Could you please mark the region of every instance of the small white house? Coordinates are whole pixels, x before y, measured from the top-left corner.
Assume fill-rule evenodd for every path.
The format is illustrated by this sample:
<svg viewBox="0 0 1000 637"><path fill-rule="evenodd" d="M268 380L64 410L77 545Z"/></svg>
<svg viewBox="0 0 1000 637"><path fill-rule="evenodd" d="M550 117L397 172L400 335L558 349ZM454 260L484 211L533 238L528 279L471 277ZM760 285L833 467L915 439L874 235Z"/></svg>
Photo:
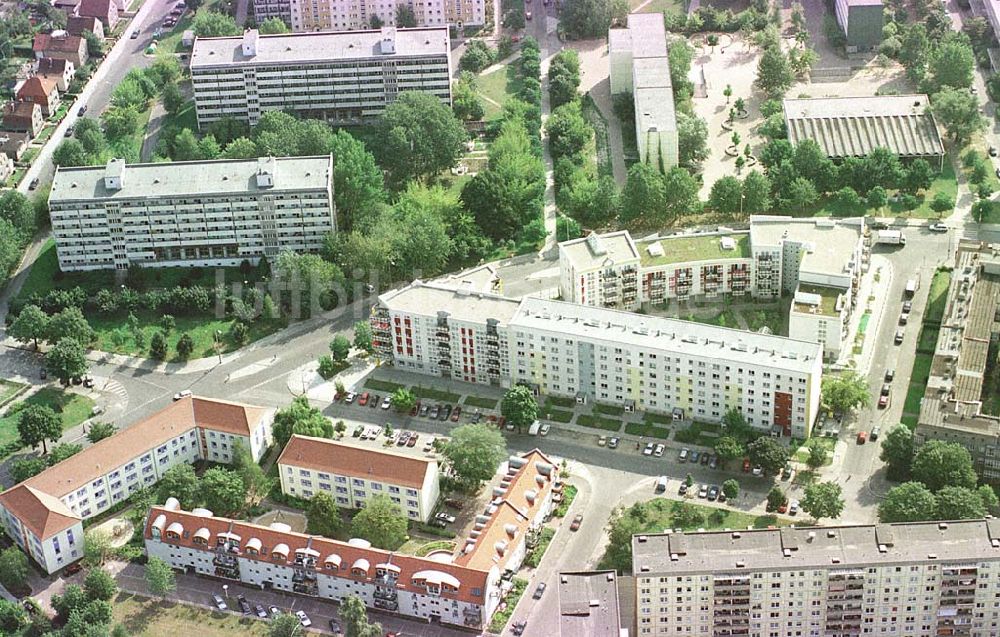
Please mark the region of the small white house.
<svg viewBox="0 0 1000 637"><path fill-rule="evenodd" d="M185 30L182 35L182 45L185 47L192 47L194 43L195 35L193 30Z"/></svg>

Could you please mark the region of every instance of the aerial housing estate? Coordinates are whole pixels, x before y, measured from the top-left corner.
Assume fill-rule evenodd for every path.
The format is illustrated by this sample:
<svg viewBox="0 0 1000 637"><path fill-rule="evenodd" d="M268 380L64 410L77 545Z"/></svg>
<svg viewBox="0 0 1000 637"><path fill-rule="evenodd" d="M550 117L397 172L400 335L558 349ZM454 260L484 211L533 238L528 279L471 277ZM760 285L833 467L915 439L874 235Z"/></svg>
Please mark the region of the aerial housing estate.
<svg viewBox="0 0 1000 637"><path fill-rule="evenodd" d="M144 533L148 555L161 558L176 569L257 586L339 601L352 594L361 598L368 607L429 621L480 630L487 626L514 572L521 564L562 488L555 464L537 450L510 457L501 468L501 479L486 510L476 516L470 536L459 541L457 550L442 549L421 557L379 549L359 538L343 541L295 532L279 521L268 526L217 517L207 510L182 511L173 499L151 510ZM383 464L373 468L372 479L392 484L393 467Z"/></svg>
<svg viewBox="0 0 1000 637"><path fill-rule="evenodd" d="M271 442L272 409L197 397L185 397L146 419L93 445L0 494L0 526L14 542L50 574L84 556L83 520L99 515L142 488L152 487L172 466L203 460L229 464L236 445L241 444L257 462Z"/></svg>
<svg viewBox="0 0 1000 637"><path fill-rule="evenodd" d="M822 343L825 357L833 361L849 351L851 325L857 303L857 295L869 256L864 244L864 219L797 219L780 216L751 216L749 230L737 231L721 228L713 232L652 235L636 240L625 230L559 243L561 299L590 306L635 311L643 307L658 306L668 302L745 296L767 299L788 295L792 297L788 334L792 338Z"/></svg>
<svg viewBox="0 0 1000 637"><path fill-rule="evenodd" d="M405 370L457 380L498 386L527 385L538 393L622 406L626 410L651 411L718 422L728 409L739 409L754 428L806 438L818 412L823 350L818 343L670 319L640 315L614 309L529 297L517 301L461 284L416 281L406 287L382 294L371 315L375 349L382 360Z"/></svg>
<svg viewBox="0 0 1000 637"><path fill-rule="evenodd" d="M322 248L324 235L336 229L332 179L332 156L280 158L268 157L244 160L221 160L127 165L122 159L113 159L105 166L57 168L49 196L50 215L61 271L127 269L132 263L147 267L186 266L237 266L245 260L255 263L263 257L272 258L282 251L315 252Z"/></svg>
<svg viewBox="0 0 1000 637"><path fill-rule="evenodd" d="M374 22L389 27L396 27L398 6L403 6L411 10L417 27L425 27L455 25L459 29L467 25L481 25L486 21L485 0L457 0L450 2L439 0L397 2L388 0L253 0L254 18L258 24L269 18L280 18L296 32L329 31L341 31L367 29Z"/></svg>
<svg viewBox="0 0 1000 637"><path fill-rule="evenodd" d="M932 439L960 443L969 450L978 473L984 480L993 481L1000 479L1000 415L996 408L995 388L990 389L987 380L988 373L997 360L1000 337L1000 246L964 241L959 244L943 316L940 325L926 388L921 401L919 419L913 436L917 445Z"/></svg>
<svg viewBox="0 0 1000 637"><path fill-rule="evenodd" d="M400 92L421 91L436 95L445 105L451 105L449 28L442 26L411 29L389 27L373 30L262 35L254 28L239 37L196 38L191 55L190 67L199 128L228 116L255 126L263 113L270 110L292 111L304 116L342 122L359 122L377 118Z"/></svg>
<svg viewBox="0 0 1000 637"><path fill-rule="evenodd" d="M678 163L678 140L664 21L662 13L634 13L628 15L627 28L608 30L611 96L630 93L634 98L635 130L640 161L647 163L664 172Z"/></svg>

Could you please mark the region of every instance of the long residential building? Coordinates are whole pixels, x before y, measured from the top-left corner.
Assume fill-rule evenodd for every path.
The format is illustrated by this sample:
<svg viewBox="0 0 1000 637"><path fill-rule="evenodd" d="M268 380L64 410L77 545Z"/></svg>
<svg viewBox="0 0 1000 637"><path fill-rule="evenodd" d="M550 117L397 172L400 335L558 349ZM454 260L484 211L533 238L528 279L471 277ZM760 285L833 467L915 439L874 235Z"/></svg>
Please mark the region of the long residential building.
<svg viewBox="0 0 1000 637"><path fill-rule="evenodd" d="M519 456L512 456L501 469L501 481L487 510L475 518L473 534L453 552L445 548L422 557L378 549L359 538L345 542L291 531L287 525L276 523L266 526L216 517L209 510L182 511L171 497L164 506L152 507L144 531L148 556L161 558L176 569L230 581L336 601L354 594L370 608L438 623L479 630L487 626L512 575L523 561L526 544L535 538L545 517L551 512L553 494L561 489L555 464L536 450Z"/></svg>
<svg viewBox="0 0 1000 637"><path fill-rule="evenodd" d="M749 230L737 231L721 228L714 232L648 236L635 241L626 230L559 243L561 298L575 303L634 311L642 307L659 306L671 301L747 296L770 300L785 295L794 297L789 319L789 337L822 343L826 358L836 360L850 341L849 327L858 301L857 294L867 263L863 219L798 219L782 216L751 216Z"/></svg>
<svg viewBox="0 0 1000 637"><path fill-rule="evenodd" d="M764 529L642 535L632 536L633 572L636 579L636 624L638 636L674 637L678 635L781 637L820 635L842 637L869 634L926 637L946 636L991 637L1000 633L1000 609L995 602L1000 592L1000 519L942 522Z"/></svg>
<svg viewBox="0 0 1000 637"><path fill-rule="evenodd" d="M484 24L486 16L485 0L430 0L399 2L387 0L253 0L255 18L258 24L269 18L280 18L296 32L337 31L367 30L373 22L388 27L396 27L398 6L403 6L412 11L417 28L454 25L459 28L467 26Z"/></svg>
<svg viewBox="0 0 1000 637"><path fill-rule="evenodd" d="M370 317L378 356L404 370L469 382L506 386L525 384L538 393L622 406L627 410L653 411L718 422L729 408L741 411L752 427L798 437L807 437L818 412L823 348L817 343L577 304L529 297L520 301L459 287L417 281L407 287L381 295Z"/></svg>
<svg viewBox="0 0 1000 637"><path fill-rule="evenodd" d="M257 30L248 30L242 36L195 39L190 66L199 127L229 117L255 125L263 113L270 110L292 111L305 116L340 122L363 122L377 118L399 93L410 91L428 92L451 106L451 51L448 28L443 26L411 29L382 28L378 30L261 35Z"/></svg>
<svg viewBox="0 0 1000 637"><path fill-rule="evenodd" d="M105 166L57 168L49 197L50 216L61 270L127 269L132 263L147 267L199 266L234 266L276 256L280 251L317 252L322 248L324 237L336 229L331 156L180 162L126 165L123 160L113 159Z"/></svg>
<svg viewBox="0 0 1000 637"><path fill-rule="evenodd" d="M960 443L969 450L979 476L992 482L1000 481L1000 413L990 412L986 401L992 398L986 380L997 360L1000 347L1000 244L989 245L963 241L959 246L925 391L921 403L919 419L913 435L918 445L933 439Z"/></svg>
<svg viewBox="0 0 1000 637"><path fill-rule="evenodd" d="M271 443L272 409L197 397L185 397L146 419L107 438L0 494L0 527L49 574L83 557L84 539L82 521L102 513L142 488L152 487L170 467L202 460L229 464L237 444L247 448L256 462Z"/></svg>
<svg viewBox="0 0 1000 637"><path fill-rule="evenodd" d="M318 493L328 493L339 507L356 509L363 508L370 497L383 494L397 504L408 518L425 522L430 519L440 494L438 462L434 459L420 458L392 451L359 446L351 443L293 434L278 460L281 487L284 494L307 499Z"/></svg>

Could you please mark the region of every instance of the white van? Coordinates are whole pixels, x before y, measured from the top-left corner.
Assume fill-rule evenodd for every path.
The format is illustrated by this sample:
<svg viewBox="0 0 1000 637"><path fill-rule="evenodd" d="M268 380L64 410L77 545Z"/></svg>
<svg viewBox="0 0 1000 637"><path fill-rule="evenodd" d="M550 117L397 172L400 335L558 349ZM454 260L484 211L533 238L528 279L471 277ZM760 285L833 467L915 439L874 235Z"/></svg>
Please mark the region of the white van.
<svg viewBox="0 0 1000 637"><path fill-rule="evenodd" d="M661 493L666 491L667 485L667 480L668 480L666 476L662 476L658 478L656 483L655 490L656 493Z"/></svg>

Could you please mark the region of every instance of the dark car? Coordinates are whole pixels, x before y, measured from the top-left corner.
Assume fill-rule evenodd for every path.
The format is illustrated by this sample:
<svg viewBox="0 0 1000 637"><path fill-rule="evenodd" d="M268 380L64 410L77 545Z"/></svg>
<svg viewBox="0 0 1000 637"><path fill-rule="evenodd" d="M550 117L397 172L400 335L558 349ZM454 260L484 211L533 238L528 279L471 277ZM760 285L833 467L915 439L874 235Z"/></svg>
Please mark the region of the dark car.
<svg viewBox="0 0 1000 637"><path fill-rule="evenodd" d="M250 604L244 595L240 594L237 599L241 610L243 614L248 615L251 613L252 609Z"/></svg>
<svg viewBox="0 0 1000 637"><path fill-rule="evenodd" d="M371 408L377 408L381 401L381 396L377 395L378 394L373 394L369 400L368 405Z"/></svg>
<svg viewBox="0 0 1000 637"><path fill-rule="evenodd" d="M441 411L440 405L434 405L430 410L428 416L431 419L437 419Z"/></svg>
<svg viewBox="0 0 1000 637"><path fill-rule="evenodd" d="M872 441L878 440L880 433L880 427L875 425L872 429L868 438Z"/></svg>
<svg viewBox="0 0 1000 637"><path fill-rule="evenodd" d="M254 611L257 617L261 619L267 619L268 614L264 607L260 604L256 604L254 607Z"/></svg>
<svg viewBox="0 0 1000 637"><path fill-rule="evenodd" d="M885 370L884 378L885 382L890 383L893 381L894 377L894 369L890 369Z"/></svg>
<svg viewBox="0 0 1000 637"><path fill-rule="evenodd" d="M39 178L34 178L29 184L29 190L35 190L38 186L40 182Z"/></svg>
<svg viewBox="0 0 1000 637"><path fill-rule="evenodd" d="M430 409L430 405L424 404L420 405L419 412L419 416L423 417L427 415Z"/></svg>
<svg viewBox="0 0 1000 637"><path fill-rule="evenodd" d="M543 595L546 589L546 585L544 582L540 582L536 588L532 596L534 600L539 600Z"/></svg>
<svg viewBox="0 0 1000 637"><path fill-rule="evenodd" d="M718 498L720 490L718 486L713 485L708 489L707 499L710 501L714 501Z"/></svg>
<svg viewBox="0 0 1000 637"><path fill-rule="evenodd" d="M409 437L406 443L406 447L414 447L420 435L415 432L412 432Z"/></svg>
<svg viewBox="0 0 1000 637"><path fill-rule="evenodd" d="M519 636L523 635L527 625L527 621L519 621L512 624L512 634L519 637Z"/></svg>
<svg viewBox="0 0 1000 637"><path fill-rule="evenodd" d="M339 624L336 620L331 619L329 622L329 626L332 632L336 635L340 635L342 632L341 626Z"/></svg>
<svg viewBox="0 0 1000 637"><path fill-rule="evenodd" d="M65 134L66 137L72 137L76 128L72 125L66 129Z"/></svg>
<svg viewBox="0 0 1000 637"><path fill-rule="evenodd" d="M455 509L459 510L464 506L461 500L454 498L446 498L444 501L445 506Z"/></svg>
<svg viewBox="0 0 1000 637"><path fill-rule="evenodd" d="M869 224L869 225L872 230L885 230L889 228L888 224L884 222L873 222Z"/></svg>
<svg viewBox="0 0 1000 637"><path fill-rule="evenodd" d="M87 105L81 105L78 110L78 116L82 117L87 111L88 107Z"/></svg>
<svg viewBox="0 0 1000 637"><path fill-rule="evenodd" d="M81 571L83 567L79 562L75 562L65 567L64 571L64 575L68 576L73 575Z"/></svg>
<svg viewBox="0 0 1000 637"><path fill-rule="evenodd" d="M418 399L410 411L410 416L416 416L421 408L421 403Z"/></svg>
<svg viewBox="0 0 1000 637"><path fill-rule="evenodd" d="M41 370L40 368L40 378L44 380L47 379L47 373L46 369L42 368Z"/></svg>
<svg viewBox="0 0 1000 637"><path fill-rule="evenodd" d="M439 420L444 421L448 419L450 415L453 410L452 406L449 404L445 404L442 408L439 415Z"/></svg>
<svg viewBox="0 0 1000 637"><path fill-rule="evenodd" d="M708 465L710 462L712 458L712 454L704 453L703 453L700 458L700 464L703 465Z"/></svg>

